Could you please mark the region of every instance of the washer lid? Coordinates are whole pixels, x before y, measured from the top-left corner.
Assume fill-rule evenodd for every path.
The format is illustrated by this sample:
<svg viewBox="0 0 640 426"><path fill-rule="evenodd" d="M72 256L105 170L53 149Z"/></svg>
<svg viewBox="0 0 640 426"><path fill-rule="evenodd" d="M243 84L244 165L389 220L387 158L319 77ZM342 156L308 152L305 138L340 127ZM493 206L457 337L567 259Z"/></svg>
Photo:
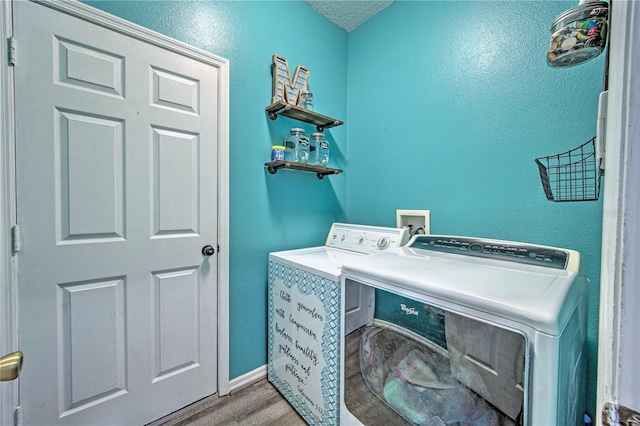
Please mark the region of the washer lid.
<svg viewBox="0 0 640 426"><path fill-rule="evenodd" d="M559 335L586 287L586 282L574 266L579 264L579 252L565 250L570 258L567 263L572 268L556 269L547 267L405 247L401 247L381 253L348 260L343 266L343 277L375 285L375 281L382 283L384 287L397 287L400 294L404 289L526 324L541 332L553 335Z"/></svg>
<svg viewBox="0 0 640 426"><path fill-rule="evenodd" d="M276 252L269 253L269 258L296 268L336 281L340 279L342 265L347 260L363 256L362 254L322 246L316 247Z"/></svg>

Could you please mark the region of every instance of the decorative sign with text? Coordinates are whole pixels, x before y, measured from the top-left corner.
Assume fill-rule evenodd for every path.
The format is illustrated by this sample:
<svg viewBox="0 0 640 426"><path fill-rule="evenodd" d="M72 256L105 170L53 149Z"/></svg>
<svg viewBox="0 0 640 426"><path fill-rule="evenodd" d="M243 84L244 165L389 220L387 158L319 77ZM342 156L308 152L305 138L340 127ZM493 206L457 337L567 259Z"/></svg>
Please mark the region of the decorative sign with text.
<svg viewBox="0 0 640 426"><path fill-rule="evenodd" d="M307 403L310 409L321 419L324 408L320 384L322 368L326 365L322 356L321 340L324 327L324 310L320 301L314 296L301 295L296 287L288 288L283 284L282 280L276 280L273 290L275 315L273 321L274 333L274 351L279 360L274 367L280 371L280 376L290 384L294 392L300 395Z"/></svg>
<svg viewBox="0 0 640 426"><path fill-rule="evenodd" d="M286 58L275 53L272 58L273 74L273 81L272 104L281 101L293 105L299 105L301 92L307 90L310 71L307 67L300 65L296 67L293 78L290 77L289 66Z"/></svg>
<svg viewBox="0 0 640 426"><path fill-rule="evenodd" d="M340 293L340 282L327 279L274 261L269 261L269 317L268 372L269 379L309 424L337 424L339 417L339 395Z"/></svg>

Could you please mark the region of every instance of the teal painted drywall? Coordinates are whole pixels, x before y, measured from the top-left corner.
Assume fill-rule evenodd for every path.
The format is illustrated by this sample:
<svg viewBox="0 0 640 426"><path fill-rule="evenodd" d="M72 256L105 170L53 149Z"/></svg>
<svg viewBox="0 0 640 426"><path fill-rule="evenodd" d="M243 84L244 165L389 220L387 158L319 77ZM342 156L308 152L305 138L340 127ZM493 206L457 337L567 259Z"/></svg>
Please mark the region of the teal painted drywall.
<svg viewBox="0 0 640 426"><path fill-rule="evenodd" d="M267 331L267 260L269 252L323 244L332 222L346 220L344 203L346 184L344 175L332 176L319 181L314 174L285 171L270 176L263 164L270 159L272 145L281 144L290 127L304 127L308 134L314 128L284 117L270 122L265 113L265 107L270 104L272 88L271 66L272 54L277 53L287 57L292 74L298 64L310 68L309 86L315 97L316 110L344 120L346 115L347 33L327 20L302 1L116 1L94 2L88 4L168 36L228 59L230 64L230 247L220 249L230 251L230 375L232 379L266 364ZM342 168L345 160L346 125L326 131L331 147L331 166Z"/></svg>
<svg viewBox="0 0 640 426"><path fill-rule="evenodd" d="M540 1L499 2L477 1L397 1L349 34L347 205L348 221L395 226L395 209L431 209L431 233L466 235L537 243L574 249L580 251L589 282L587 406L592 414L595 407L602 202L554 203L545 200L534 158L575 148L595 135L598 96L603 83L604 54L584 65L566 69L550 69L545 61L551 23L560 12L576 6L578 2Z"/></svg>

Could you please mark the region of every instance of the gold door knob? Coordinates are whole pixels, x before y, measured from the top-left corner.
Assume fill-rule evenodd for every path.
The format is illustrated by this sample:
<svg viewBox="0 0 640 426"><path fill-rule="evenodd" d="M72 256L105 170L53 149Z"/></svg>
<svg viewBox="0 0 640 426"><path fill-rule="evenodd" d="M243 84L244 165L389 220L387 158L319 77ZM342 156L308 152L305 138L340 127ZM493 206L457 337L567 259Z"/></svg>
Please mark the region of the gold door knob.
<svg viewBox="0 0 640 426"><path fill-rule="evenodd" d="M23 363L23 353L19 351L4 355L0 360L0 381L8 381L15 380L19 375L21 371Z"/></svg>

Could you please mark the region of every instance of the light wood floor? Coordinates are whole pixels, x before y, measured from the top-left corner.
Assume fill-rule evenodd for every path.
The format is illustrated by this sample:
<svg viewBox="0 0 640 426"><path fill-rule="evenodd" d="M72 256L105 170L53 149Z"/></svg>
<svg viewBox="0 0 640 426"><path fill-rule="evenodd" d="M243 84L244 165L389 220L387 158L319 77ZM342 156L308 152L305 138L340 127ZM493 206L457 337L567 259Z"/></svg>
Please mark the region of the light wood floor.
<svg viewBox="0 0 640 426"><path fill-rule="evenodd" d="M305 426L306 423L273 386L265 379L225 396L199 403L152 423L147 426L205 426L226 425Z"/></svg>

